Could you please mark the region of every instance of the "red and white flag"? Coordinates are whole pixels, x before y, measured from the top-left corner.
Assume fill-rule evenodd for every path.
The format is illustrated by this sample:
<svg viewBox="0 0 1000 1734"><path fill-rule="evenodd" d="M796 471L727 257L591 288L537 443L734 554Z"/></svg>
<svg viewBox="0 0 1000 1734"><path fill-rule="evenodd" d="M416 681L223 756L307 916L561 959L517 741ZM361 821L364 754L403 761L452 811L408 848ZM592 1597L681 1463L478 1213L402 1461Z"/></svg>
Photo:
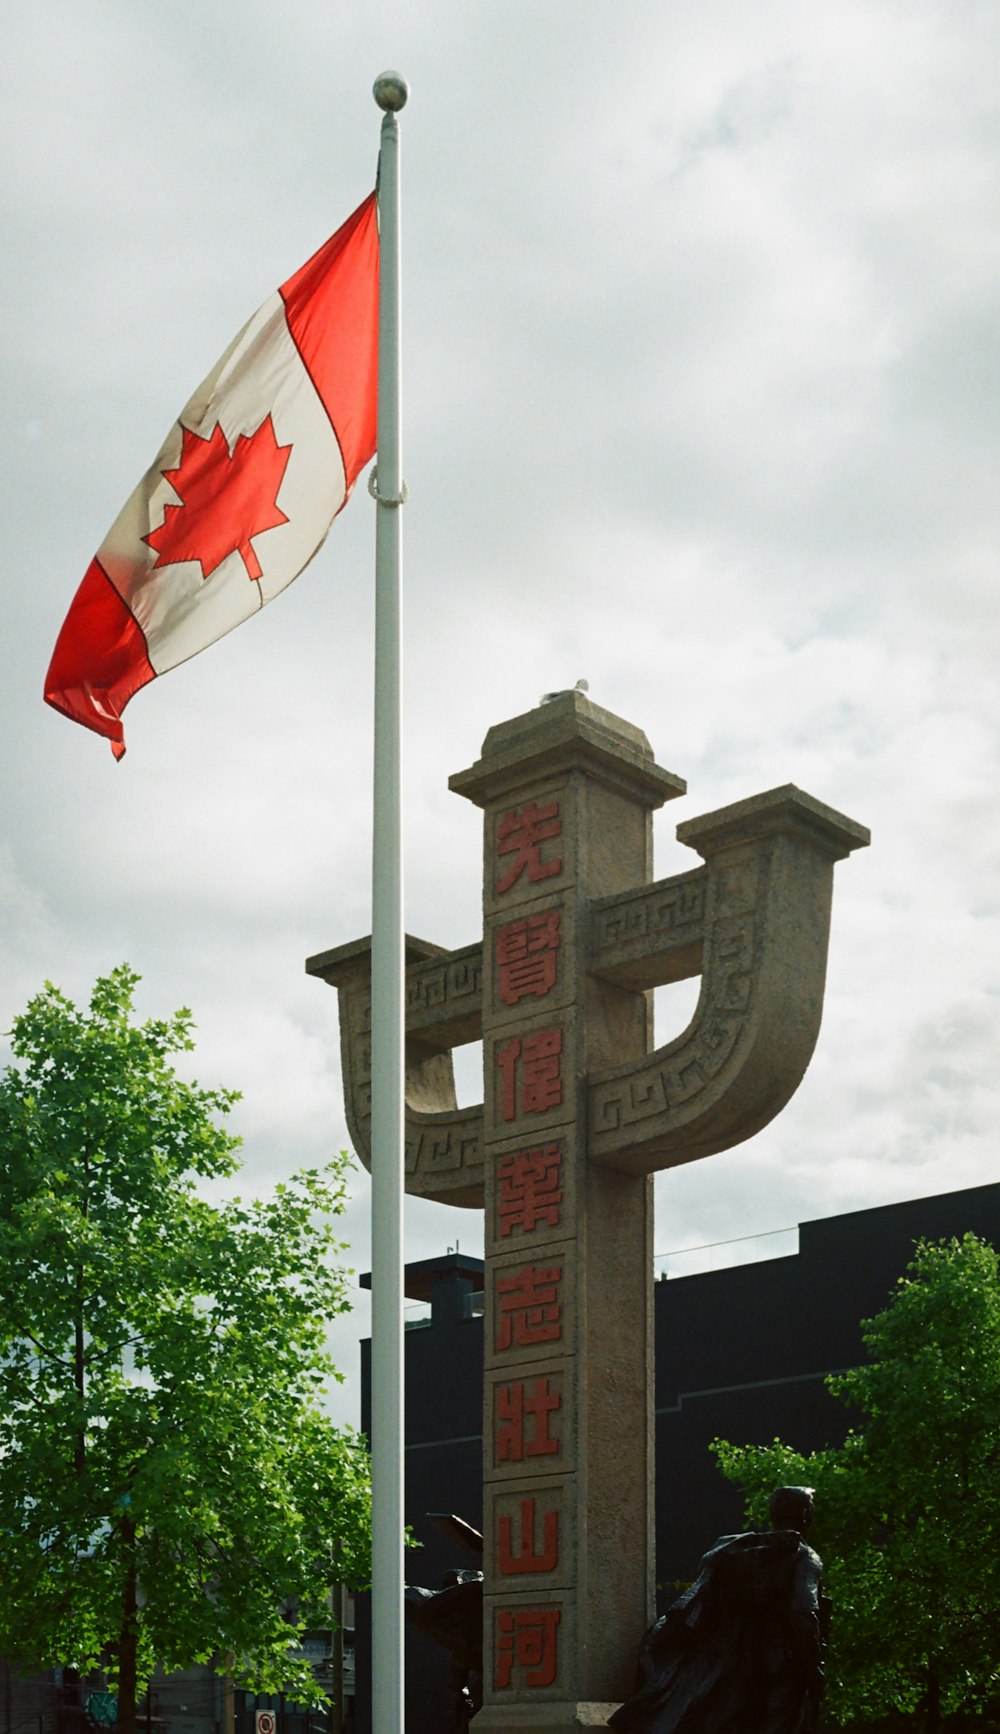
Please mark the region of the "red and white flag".
<svg viewBox="0 0 1000 1734"><path fill-rule="evenodd" d="M122 710L140 688L221 637L285 589L314 556L376 446L378 255L376 200L374 192L323 247L257 311L186 405L154 462L125 505L84 576L57 640L45 684L46 702L110 740L116 758L125 752Z"/></svg>

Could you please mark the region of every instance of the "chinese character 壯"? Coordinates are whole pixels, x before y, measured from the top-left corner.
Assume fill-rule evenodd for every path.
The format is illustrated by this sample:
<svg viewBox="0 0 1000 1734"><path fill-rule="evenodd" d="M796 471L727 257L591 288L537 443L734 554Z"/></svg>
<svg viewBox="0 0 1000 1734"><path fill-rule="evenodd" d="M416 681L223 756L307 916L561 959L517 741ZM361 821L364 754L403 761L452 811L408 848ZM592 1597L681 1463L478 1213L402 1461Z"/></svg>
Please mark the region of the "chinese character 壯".
<svg viewBox="0 0 1000 1734"><path fill-rule="evenodd" d="M506 1238L516 1227L530 1234L540 1222L552 1227L559 1225L562 1196L561 1181L562 1152L559 1144L551 1143L544 1146L508 1154L500 1160L497 1171L498 1184L498 1215L500 1236Z"/></svg>
<svg viewBox="0 0 1000 1734"><path fill-rule="evenodd" d="M518 1552L514 1550L513 1530L514 1520L511 1515L500 1515L498 1519L497 1540L497 1558L498 1570L501 1575L516 1575L552 1571L558 1566L559 1549L558 1545L559 1515L557 1510L545 1510L542 1515L542 1539L540 1551L535 1550L536 1528L536 1501L529 1496L520 1500L520 1536Z"/></svg>
<svg viewBox="0 0 1000 1734"><path fill-rule="evenodd" d="M562 1273L561 1263L545 1268L529 1265L497 1280L496 1350L506 1350L513 1346L524 1346L561 1339L561 1305L557 1295Z"/></svg>
<svg viewBox="0 0 1000 1734"><path fill-rule="evenodd" d="M521 1113L538 1113L560 1105L562 1101L561 1063L562 1043L562 1030L557 1028L511 1039L497 1050L497 1062L503 1074L501 1112L504 1120L514 1120ZM521 1074L521 1090L517 1089L519 1062Z"/></svg>
<svg viewBox="0 0 1000 1734"><path fill-rule="evenodd" d="M498 991L500 1000L506 1005L514 1007L521 999L531 996L544 997L555 984L557 975L557 954L560 941L560 911L551 911L514 922L500 929L496 934L495 953L498 972Z"/></svg>
<svg viewBox="0 0 1000 1734"><path fill-rule="evenodd" d="M497 853L504 856L511 855L515 858L496 882L496 892L504 895L524 873L530 883L561 873L563 863L560 857L543 862L539 844L562 833L558 801L540 807L533 801L527 801L521 809L511 809L502 816L497 830Z"/></svg>
<svg viewBox="0 0 1000 1734"><path fill-rule="evenodd" d="M496 1404L496 1460L517 1462L540 1455L559 1455L560 1439L549 1431L549 1417L561 1408L561 1396L550 1388L548 1377L541 1377L533 1381L530 1391L526 1380L497 1387ZM530 1418L535 1423L529 1434L527 1423Z"/></svg>
<svg viewBox="0 0 1000 1734"><path fill-rule="evenodd" d="M544 1687L553 1684L557 1674L557 1631L560 1619L560 1608L510 1609L498 1613L496 1683L498 1690L511 1687L514 1667L525 1670L522 1684L526 1687Z"/></svg>

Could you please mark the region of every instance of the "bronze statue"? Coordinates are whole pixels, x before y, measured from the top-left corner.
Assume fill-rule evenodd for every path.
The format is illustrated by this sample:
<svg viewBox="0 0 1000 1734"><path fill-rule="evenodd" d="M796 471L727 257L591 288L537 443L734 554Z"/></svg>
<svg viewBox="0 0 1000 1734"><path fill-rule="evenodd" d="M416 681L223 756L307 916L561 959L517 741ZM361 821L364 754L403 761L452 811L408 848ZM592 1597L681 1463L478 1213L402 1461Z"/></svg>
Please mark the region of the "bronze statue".
<svg viewBox="0 0 1000 1734"><path fill-rule="evenodd" d="M407 1619L418 1629L448 1651L451 1659L450 1687L450 1734L462 1734L483 1703L483 1571L453 1568L447 1572L438 1591L410 1585L403 1591ZM426 1513L425 1517L441 1535L480 1559L483 1553L483 1535L454 1514Z"/></svg>
<svg viewBox="0 0 1000 1734"><path fill-rule="evenodd" d="M784 1486L773 1493L769 1507L772 1530L720 1537L702 1558L698 1577L648 1633L640 1649L638 1690L609 1720L619 1734L807 1734L815 1728L824 1685L823 1660L829 1623L829 1601L823 1589L821 1560L805 1540L813 1517L812 1489Z"/></svg>

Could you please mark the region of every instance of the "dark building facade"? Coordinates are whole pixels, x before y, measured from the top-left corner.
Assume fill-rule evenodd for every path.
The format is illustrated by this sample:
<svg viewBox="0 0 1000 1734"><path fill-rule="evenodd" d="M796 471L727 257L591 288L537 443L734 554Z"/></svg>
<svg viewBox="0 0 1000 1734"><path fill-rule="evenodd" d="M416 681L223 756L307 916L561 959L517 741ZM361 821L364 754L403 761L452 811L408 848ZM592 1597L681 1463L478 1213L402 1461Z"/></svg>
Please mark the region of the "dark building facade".
<svg viewBox="0 0 1000 1734"><path fill-rule="evenodd" d="M859 1322L880 1310L912 1257L915 1241L973 1234L1000 1245L999 1183L801 1224L797 1254L655 1283L656 1545L658 1600L662 1607L694 1574L700 1554L715 1535L742 1525L740 1497L721 1475L708 1448L716 1436L742 1443L768 1443L777 1436L804 1452L842 1441L850 1422L849 1412L824 1389L827 1374L857 1365L864 1357ZM478 1528L482 1520L482 1402L483 1376L482 1261L457 1253L407 1266L406 1296L429 1309L406 1333L405 1518L421 1547L407 1562L410 1581L437 1588L446 1569L477 1563L444 1545L424 1519L427 1512L453 1512ZM448 1671L446 1657L417 1633L406 1634L406 1734L440 1734ZM370 1629L366 1598L358 1599L357 1734L370 1732ZM362 1429L370 1427L370 1342L362 1344Z"/></svg>

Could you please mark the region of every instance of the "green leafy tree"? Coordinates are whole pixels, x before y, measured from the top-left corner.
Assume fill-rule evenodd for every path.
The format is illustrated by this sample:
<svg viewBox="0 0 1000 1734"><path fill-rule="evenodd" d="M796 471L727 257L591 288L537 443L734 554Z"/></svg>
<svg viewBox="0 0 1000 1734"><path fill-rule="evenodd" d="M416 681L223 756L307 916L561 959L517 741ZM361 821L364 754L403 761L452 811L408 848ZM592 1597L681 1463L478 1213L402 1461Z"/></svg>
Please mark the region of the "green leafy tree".
<svg viewBox="0 0 1000 1734"><path fill-rule="evenodd" d="M948 1714L976 1710L1000 1698L1000 1260L995 1248L969 1235L941 1243L922 1243L885 1309L861 1327L870 1362L826 1381L833 1393L862 1412L862 1421L841 1446L805 1456L776 1441L768 1447L740 1447L716 1440L714 1448L725 1476L744 1487L750 1521L763 1521L768 1491L785 1481L817 1488L816 1545L823 1556L834 1606L829 1708L839 1720L872 1720L902 1712L934 1730Z"/></svg>
<svg viewBox="0 0 1000 1734"><path fill-rule="evenodd" d="M121 1734L133 1734L137 1695L155 1662L168 1669L221 1658L236 1679L255 1691L290 1690L303 1701L322 1696L295 1642L304 1629L328 1626L331 1582L362 1583L369 1569L370 1507L367 1456L357 1435L335 1429L319 1404L333 1369L325 1343L327 1322L348 1307L332 1221L344 1204L344 1160L298 1176L263 1202L214 1204L199 1195L198 1183L234 1173L238 1141L219 1124L237 1097L182 1081L168 1057L193 1047L190 1014L133 1022L134 972L122 966L97 982L86 1014L49 985L13 1023L13 1063L0 1080L0 1649L25 1666L104 1664L117 1685Z"/></svg>

